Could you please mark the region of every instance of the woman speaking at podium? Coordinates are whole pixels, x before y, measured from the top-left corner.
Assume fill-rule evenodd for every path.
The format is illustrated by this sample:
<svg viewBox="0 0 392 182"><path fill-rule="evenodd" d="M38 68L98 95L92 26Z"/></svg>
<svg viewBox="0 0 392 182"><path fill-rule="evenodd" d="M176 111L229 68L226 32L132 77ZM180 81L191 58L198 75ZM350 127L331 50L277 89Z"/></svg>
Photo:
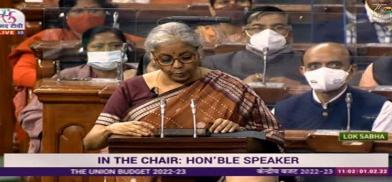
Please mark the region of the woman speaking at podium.
<svg viewBox="0 0 392 182"><path fill-rule="evenodd" d="M192 110L190 106L191 100L196 102L196 121L207 126L210 132L219 133L234 132L238 130L253 130L264 131L268 139L280 143L282 139L278 131L279 125L262 100L256 93L238 79L222 72L210 70L200 67L201 53L201 44L198 37L191 28L182 23L170 22L155 27L149 34L145 42L145 49L159 69L159 70L129 79L123 82L111 96L97 120L95 125L85 138L83 142L85 149L98 149L106 147L108 137L112 134L135 136L152 136L161 125L161 102L165 100L164 128L193 128Z"/></svg>

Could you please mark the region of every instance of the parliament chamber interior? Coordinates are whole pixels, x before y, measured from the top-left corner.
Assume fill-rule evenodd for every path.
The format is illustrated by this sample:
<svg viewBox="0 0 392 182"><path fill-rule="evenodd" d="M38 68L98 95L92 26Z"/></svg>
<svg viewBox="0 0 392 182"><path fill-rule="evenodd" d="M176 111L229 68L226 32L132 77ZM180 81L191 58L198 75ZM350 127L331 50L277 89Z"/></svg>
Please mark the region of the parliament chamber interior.
<svg viewBox="0 0 392 182"><path fill-rule="evenodd" d="M237 153L388 153L391 167L392 137L392 0L149 0L2 0L0 4L2 9L1 22L6 22L5 8L11 8L21 11L25 16L25 29L22 35L1 35L0 86L0 163L3 167L3 153ZM95 176L44 176L0 177L0 181L58 182L115 181L131 181L126 178ZM363 131L386 132L390 139L362 141L354 144L339 141L339 131ZM234 135L230 138L214 138L214 133L241 132L246 130L265 132L265 142L254 144L249 135ZM358 177L339 179L325 179L325 181L391 181L390 177L382 176L362 179ZM159 130L164 120L167 127L168 136L189 136L168 140L159 138ZM191 140L196 124L198 130L212 135L197 141ZM276 177L277 181L316 181L300 177L284 178ZM132 126L120 125L125 121L137 121ZM190 181L172 178L165 181ZM120 127L130 127L129 132Z"/></svg>

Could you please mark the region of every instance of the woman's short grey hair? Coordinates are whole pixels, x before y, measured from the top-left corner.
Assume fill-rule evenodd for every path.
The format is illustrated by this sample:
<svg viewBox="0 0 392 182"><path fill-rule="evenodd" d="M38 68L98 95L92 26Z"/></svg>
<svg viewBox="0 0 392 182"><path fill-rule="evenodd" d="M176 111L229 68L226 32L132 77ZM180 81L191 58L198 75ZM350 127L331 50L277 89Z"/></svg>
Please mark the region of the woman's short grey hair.
<svg viewBox="0 0 392 182"><path fill-rule="evenodd" d="M170 22L168 23L162 24L152 29L150 33L148 35L145 41L145 49L147 54L151 54L152 51L161 45L175 41L181 41L185 43L195 47L196 48L201 48L201 44L198 35L194 32L195 31L185 24L177 22Z"/></svg>

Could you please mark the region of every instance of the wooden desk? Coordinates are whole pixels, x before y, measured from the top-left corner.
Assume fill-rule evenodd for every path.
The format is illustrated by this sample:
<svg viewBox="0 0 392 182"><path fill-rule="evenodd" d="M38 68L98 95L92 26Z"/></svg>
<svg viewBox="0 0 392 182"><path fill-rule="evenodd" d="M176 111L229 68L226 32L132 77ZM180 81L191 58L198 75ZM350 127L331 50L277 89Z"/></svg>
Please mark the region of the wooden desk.
<svg viewBox="0 0 392 182"><path fill-rule="evenodd" d="M264 140L260 140L253 138L227 138L205 137L192 138L191 136L187 137L169 137L163 138L153 137L149 138L143 137L133 137L117 135L114 135L109 138L109 153L253 153L272 152L277 149L276 145L272 142Z"/></svg>
<svg viewBox="0 0 392 182"><path fill-rule="evenodd" d="M307 85L299 85L295 87L271 88L253 88L255 91L263 100L267 105L273 107L277 102L285 99L289 97L294 95L298 95L306 92L310 90L310 87Z"/></svg>
<svg viewBox="0 0 392 182"><path fill-rule="evenodd" d="M44 153L80 153L87 152L83 149L82 140L93 126L97 117L102 110L107 100L119 84L115 82L78 81L63 81L59 82L49 79L44 79L39 81L34 91L44 106L43 111L43 142L42 149ZM202 141L211 143L208 145L204 145L204 150L211 152L223 151L230 152L245 152L246 147L243 143L248 141L248 139L236 139L232 140L219 138L220 139L213 139L199 138L197 142L191 138L173 140L169 138L164 140L166 144L170 143L175 146L180 147L185 151L194 151L193 145ZM126 138L117 137L110 140L112 152L128 152L131 150L135 152L151 152L159 150L163 151L162 147L168 147L161 145L155 145L163 141L158 138L143 138L143 140L129 140ZM288 149L309 148L307 141L308 136L305 132L299 135L286 135L287 145ZM84 177L43 177L43 182L62 181L96 181L101 178ZM372 145L375 151L380 152L388 152L392 150L390 143L386 142L376 142ZM301 88L289 88L286 94L300 94L307 89ZM233 142L229 146L227 142ZM152 145L145 147L148 143ZM172 152L170 149L165 152ZM115 145L123 147L113 147ZM184 146L188 146L187 150Z"/></svg>
<svg viewBox="0 0 392 182"><path fill-rule="evenodd" d="M197 138L187 137L176 137L160 138L132 137L126 136L114 135L109 138L109 151L112 153L256 153L275 152L279 151L277 147L273 142L251 138L225 138L201 137ZM172 177L162 177L162 181L168 181L173 182L182 181L216 181L216 179L196 179L193 177L180 178ZM115 177L108 179L111 181L131 181L125 177L126 178L118 179Z"/></svg>
<svg viewBox="0 0 392 182"><path fill-rule="evenodd" d="M43 111L43 140L42 149L43 153L81 153L85 152L82 145L82 140L93 126L97 117L102 110L106 101L118 84L111 82L101 83L103 82L87 81L64 81L58 82L54 80L44 79L39 81L34 92L38 97L44 106ZM68 181L82 182L89 181L93 182L103 179L98 177L42 177L42 181L46 182L59 181L67 182Z"/></svg>
<svg viewBox="0 0 392 182"><path fill-rule="evenodd" d="M352 51L355 56L369 56L373 57L386 56L392 56L392 47L390 44L370 43L363 43L361 44L356 44L348 45L348 48ZM211 54L213 53L218 54L237 51L246 49L245 48L245 44L240 44L231 43L227 44L223 44L217 45L214 47L205 49L205 51ZM316 43L293 43L292 48L293 46L293 50L304 52L309 48L314 45L316 45Z"/></svg>
<svg viewBox="0 0 392 182"><path fill-rule="evenodd" d="M338 134L332 135L322 134L318 134L311 130L285 130L284 134L285 144L285 148L289 151L296 151L321 152L345 152L376 153L392 153L392 145L391 132L388 141L371 141L351 143L349 142L345 143L338 140Z"/></svg>

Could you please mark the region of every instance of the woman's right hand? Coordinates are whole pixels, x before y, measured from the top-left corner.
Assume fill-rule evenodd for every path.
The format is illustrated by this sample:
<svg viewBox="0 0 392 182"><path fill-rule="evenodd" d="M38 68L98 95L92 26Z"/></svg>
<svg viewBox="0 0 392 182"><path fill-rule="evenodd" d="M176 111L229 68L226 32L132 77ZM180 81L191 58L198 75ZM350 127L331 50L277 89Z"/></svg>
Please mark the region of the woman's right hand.
<svg viewBox="0 0 392 182"><path fill-rule="evenodd" d="M112 124L108 126L107 125L107 130L112 134L126 135L133 136L152 136L153 134L153 130L156 128L151 124L146 122L140 121L130 121L126 122L121 122Z"/></svg>

